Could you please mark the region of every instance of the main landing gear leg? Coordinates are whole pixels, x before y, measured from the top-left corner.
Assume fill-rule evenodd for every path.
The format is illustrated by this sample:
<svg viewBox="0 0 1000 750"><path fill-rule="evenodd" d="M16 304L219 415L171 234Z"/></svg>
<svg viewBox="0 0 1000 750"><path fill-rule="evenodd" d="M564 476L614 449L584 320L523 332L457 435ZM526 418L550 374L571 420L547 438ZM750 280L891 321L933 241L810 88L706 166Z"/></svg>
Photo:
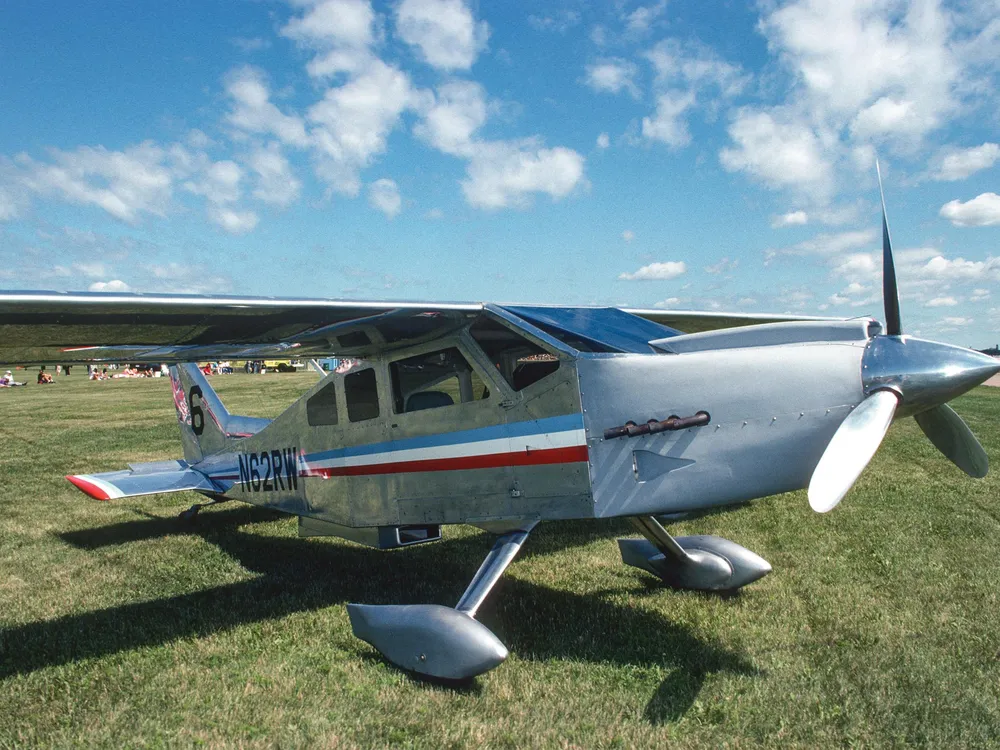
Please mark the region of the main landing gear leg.
<svg viewBox="0 0 1000 750"><path fill-rule="evenodd" d="M371 644L391 662L405 669L438 678L461 679L472 677L496 667L506 659L509 651L492 632L473 618L484 600L514 558L536 523L532 522L499 537L454 609L439 605L374 605L348 604L347 608L355 636Z"/></svg>
<svg viewBox="0 0 1000 750"><path fill-rule="evenodd" d="M202 508L216 505L227 501L230 499L223 496L216 496L211 498L211 502L195 504L178 514L178 519L192 524L196 519L199 512Z"/></svg>
<svg viewBox="0 0 1000 750"><path fill-rule="evenodd" d="M624 563L650 572L675 588L716 591L737 589L762 577L772 570L769 563L751 551L731 541L715 536L694 536L673 538L653 516L639 516L628 519L646 539L618 539L620 551Z"/></svg>

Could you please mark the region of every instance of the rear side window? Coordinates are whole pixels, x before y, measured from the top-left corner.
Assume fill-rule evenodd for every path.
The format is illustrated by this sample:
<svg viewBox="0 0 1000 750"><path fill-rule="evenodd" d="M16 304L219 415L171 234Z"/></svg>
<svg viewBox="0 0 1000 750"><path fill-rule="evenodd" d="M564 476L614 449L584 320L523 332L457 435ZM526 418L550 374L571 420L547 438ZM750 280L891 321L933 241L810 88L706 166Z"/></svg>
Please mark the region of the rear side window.
<svg viewBox="0 0 1000 750"><path fill-rule="evenodd" d="M377 418L379 414L379 408L376 375L374 369L368 368L345 376L344 380L345 396L349 421L356 422Z"/></svg>
<svg viewBox="0 0 1000 750"><path fill-rule="evenodd" d="M430 352L390 363L390 371L395 413L420 411L489 398L489 391L479 374L475 371L457 348L453 347L448 349Z"/></svg>
<svg viewBox="0 0 1000 750"><path fill-rule="evenodd" d="M310 426L334 425L338 424L338 416L336 396L336 382L331 382L309 398L306 405L307 421Z"/></svg>

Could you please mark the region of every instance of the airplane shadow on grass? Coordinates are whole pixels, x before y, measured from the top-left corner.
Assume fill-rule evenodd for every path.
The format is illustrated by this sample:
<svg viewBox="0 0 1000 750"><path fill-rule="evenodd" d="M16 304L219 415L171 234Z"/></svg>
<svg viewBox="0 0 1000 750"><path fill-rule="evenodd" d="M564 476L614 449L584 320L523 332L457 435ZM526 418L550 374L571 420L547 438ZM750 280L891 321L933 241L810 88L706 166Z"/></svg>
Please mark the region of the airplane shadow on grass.
<svg viewBox="0 0 1000 750"><path fill-rule="evenodd" d="M48 667L227 630L242 624L277 619L296 612L316 610L353 601L372 604L427 603L455 604L491 546L491 537L485 534L388 553L356 546L250 534L238 527L275 520L279 514L256 507L204 513L192 527L174 519L152 518L59 535L63 540L86 550L172 535L195 534L216 546L259 577L201 591L18 626L0 631L0 679ZM602 592L576 594L509 577L501 581L478 616L519 658L543 661L554 658L612 664L667 667L672 670L646 706L645 717L654 724L679 719L694 702L707 675L721 671L753 676L759 672L746 658L717 643L708 642L655 613L610 602ZM545 525L536 532L537 548L529 542L523 552L542 555L626 530L621 524L570 523Z"/></svg>

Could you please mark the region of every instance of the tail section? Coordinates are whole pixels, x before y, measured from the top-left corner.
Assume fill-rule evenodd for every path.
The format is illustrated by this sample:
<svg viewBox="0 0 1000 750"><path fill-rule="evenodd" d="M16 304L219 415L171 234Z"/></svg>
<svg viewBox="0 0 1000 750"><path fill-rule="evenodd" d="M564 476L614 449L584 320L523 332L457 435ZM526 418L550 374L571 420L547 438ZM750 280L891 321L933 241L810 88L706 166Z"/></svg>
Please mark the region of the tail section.
<svg viewBox="0 0 1000 750"><path fill-rule="evenodd" d="M67 479L79 489L91 497L100 500L105 500L146 495L191 490L207 493L217 493L223 491L205 475L188 467L185 461L165 461L130 465L128 470L87 475L67 475Z"/></svg>
<svg viewBox="0 0 1000 750"><path fill-rule="evenodd" d="M190 363L169 367L174 401L180 427L185 460L191 465L209 456L226 450L232 440L252 436L271 423L268 419L231 415L222 403L217 394L196 364Z"/></svg>

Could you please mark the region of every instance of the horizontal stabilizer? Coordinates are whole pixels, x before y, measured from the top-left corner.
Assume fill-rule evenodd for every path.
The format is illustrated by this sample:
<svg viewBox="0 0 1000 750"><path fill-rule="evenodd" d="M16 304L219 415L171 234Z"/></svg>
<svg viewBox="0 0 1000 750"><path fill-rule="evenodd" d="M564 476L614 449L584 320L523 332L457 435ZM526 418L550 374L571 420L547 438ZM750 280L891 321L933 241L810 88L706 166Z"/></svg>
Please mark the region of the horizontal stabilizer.
<svg viewBox="0 0 1000 750"><path fill-rule="evenodd" d="M105 500L154 494L192 490L197 491L222 492L207 476L189 467L182 461L171 461L142 464L132 464L128 470L88 475L66 475L68 480L87 495L99 500Z"/></svg>

